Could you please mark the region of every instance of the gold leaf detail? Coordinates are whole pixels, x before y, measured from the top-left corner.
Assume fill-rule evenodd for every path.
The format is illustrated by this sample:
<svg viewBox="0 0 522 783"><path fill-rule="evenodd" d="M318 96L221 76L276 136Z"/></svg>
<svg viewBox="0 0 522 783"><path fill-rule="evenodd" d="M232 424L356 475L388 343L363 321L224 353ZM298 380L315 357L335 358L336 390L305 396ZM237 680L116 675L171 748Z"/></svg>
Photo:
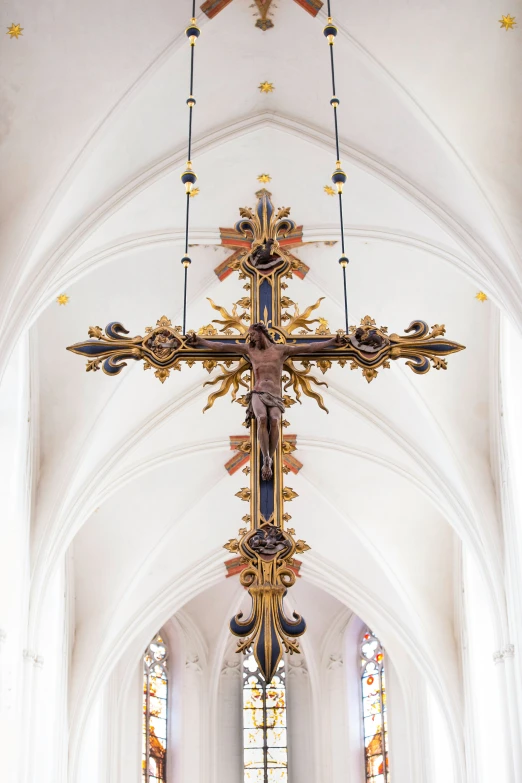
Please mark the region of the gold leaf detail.
<svg viewBox="0 0 522 783"><path fill-rule="evenodd" d="M103 331L101 327L97 326L91 326L88 330L88 336L92 338L94 338L101 339L103 335Z"/></svg>
<svg viewBox="0 0 522 783"><path fill-rule="evenodd" d="M298 497L298 493L297 493L290 487L284 487L283 490L283 497L284 501L289 502L295 498Z"/></svg>
<svg viewBox="0 0 522 783"><path fill-rule="evenodd" d="M287 370L290 376L290 380L283 387L285 392L291 385L296 396L296 400L300 402L301 392L315 400L322 409L326 412L328 411L324 404L322 396L312 388L312 384L323 386L327 386L326 382L322 382L310 374L310 367L307 367L303 370L298 370L291 359L287 359L284 365L285 370Z"/></svg>
<svg viewBox="0 0 522 783"><path fill-rule="evenodd" d="M244 297L239 300L235 303L240 307L247 308L251 306L251 301L250 297Z"/></svg>
<svg viewBox="0 0 522 783"><path fill-rule="evenodd" d="M368 315L361 319L361 326L368 328L377 326L376 325L376 321L373 319Z"/></svg>
<svg viewBox="0 0 522 783"><path fill-rule="evenodd" d="M306 551L310 550L311 547L303 540L299 539L296 543L296 551L300 554Z"/></svg>
<svg viewBox="0 0 522 783"><path fill-rule="evenodd" d="M431 357L431 360L435 369L439 370L440 369L447 369L447 360L441 357Z"/></svg>
<svg viewBox="0 0 522 783"><path fill-rule="evenodd" d="M295 444L291 441L285 440L283 440L282 445L282 450L284 454L288 454L294 452L297 448Z"/></svg>
<svg viewBox="0 0 522 783"><path fill-rule="evenodd" d="M170 370L165 368L163 368L156 370L154 374L160 381L163 384L170 374ZM175 369L179 369L179 365L178 367Z"/></svg>
<svg viewBox="0 0 522 783"><path fill-rule="evenodd" d="M298 305L294 303L294 312L289 323L285 328L286 333L290 333L298 329L303 329L304 332L311 332L310 324L317 323L321 320L319 319L310 319L309 317L313 311L317 309L324 297L320 297L315 304L308 306L302 314L300 313Z"/></svg>
<svg viewBox="0 0 522 783"><path fill-rule="evenodd" d="M239 541L235 539L230 539L227 543L222 546L227 550L232 553L235 553L239 551Z"/></svg>
<svg viewBox="0 0 522 783"><path fill-rule="evenodd" d="M369 384L373 379L377 377L377 373L378 374L376 370L372 368L363 368L362 374L366 379Z"/></svg>
<svg viewBox="0 0 522 783"><path fill-rule="evenodd" d="M235 496L246 502L250 501L251 496L251 492L250 489L245 487L246 488L241 488L240 492L235 493Z"/></svg>
<svg viewBox="0 0 522 783"><path fill-rule="evenodd" d="M319 325L316 330L314 334L321 335L328 335L330 334L329 325L327 320L321 317L319 317Z"/></svg>
<svg viewBox="0 0 522 783"><path fill-rule="evenodd" d="M321 371L325 375L326 371L332 367L332 363L330 360L326 359L323 359L315 361L317 366Z"/></svg>
<svg viewBox="0 0 522 783"><path fill-rule="evenodd" d="M87 372L92 371L94 372L100 369L100 364L102 360L100 359L96 359L88 361L87 360L86 369Z"/></svg>
<svg viewBox="0 0 522 783"><path fill-rule="evenodd" d="M157 322L157 326L160 327L171 327L172 325L172 321L165 316L162 316Z"/></svg>
<svg viewBox="0 0 522 783"><path fill-rule="evenodd" d="M226 370L223 365L219 365L222 372L213 379L205 382L204 386L222 383L216 392L210 393L207 404L203 410L204 412L213 406L216 399L223 396L230 390L232 395L232 401L236 400L237 394L240 384L248 390L249 387L245 377L249 377L250 365L242 358L234 369Z"/></svg>
<svg viewBox="0 0 522 783"><path fill-rule="evenodd" d="M208 324L208 325L203 326L198 330L197 334L203 336L214 336L218 334L217 330L212 324Z"/></svg>
<svg viewBox="0 0 522 783"><path fill-rule="evenodd" d="M210 359L206 359L203 363L203 367L210 373L217 365L217 361Z"/></svg>
<svg viewBox="0 0 522 783"><path fill-rule="evenodd" d="M248 514L247 514L242 517L242 522L243 520L246 524L250 524L251 520L251 516ZM240 535L242 532L243 531L240 531ZM245 530L244 532L246 532Z"/></svg>
<svg viewBox="0 0 522 783"><path fill-rule="evenodd" d="M247 332L247 328L241 322L241 318L244 314L238 314L237 309L237 304L233 304L232 312L230 313L224 308L215 304L211 298L207 298L213 308L220 313L224 320L214 319L212 323L222 324L221 332L223 332L227 329L236 329L240 334L244 334Z"/></svg>
<svg viewBox="0 0 522 783"><path fill-rule="evenodd" d="M444 324L440 325L439 324L435 324L435 325L431 327L431 332L429 336L434 338L440 336L444 336L446 332L446 329Z"/></svg>
<svg viewBox="0 0 522 783"><path fill-rule="evenodd" d="M290 521L292 518L292 516L288 513L285 512L283 515L283 520L286 522ZM289 529L288 532L293 535L296 532L292 529Z"/></svg>

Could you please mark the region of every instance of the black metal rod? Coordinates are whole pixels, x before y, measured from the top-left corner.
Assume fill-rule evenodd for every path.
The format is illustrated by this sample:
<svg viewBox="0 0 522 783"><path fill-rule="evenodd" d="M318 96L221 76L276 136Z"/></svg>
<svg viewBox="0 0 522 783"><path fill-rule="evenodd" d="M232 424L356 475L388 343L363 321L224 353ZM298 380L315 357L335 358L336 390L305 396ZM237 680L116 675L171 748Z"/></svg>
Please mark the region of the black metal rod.
<svg viewBox="0 0 522 783"><path fill-rule="evenodd" d="M344 234L344 229L343 210L342 197L342 193L339 193L339 207L340 219L341 241L342 252L344 256L345 251Z"/></svg>
<svg viewBox="0 0 522 783"><path fill-rule="evenodd" d="M187 160L190 161L191 159L192 133L192 114L193 108L189 106L189 122L188 145L188 155Z"/></svg>
<svg viewBox="0 0 522 783"><path fill-rule="evenodd" d="M188 247L189 227L189 223L190 201L190 193L186 193L186 214L185 237L185 254L188 254Z"/></svg>
<svg viewBox="0 0 522 783"><path fill-rule="evenodd" d="M338 130L338 126L337 109L338 108L334 107L334 117L335 135L336 149L337 161L341 160L340 159L339 137Z"/></svg>
<svg viewBox="0 0 522 783"><path fill-rule="evenodd" d="M336 96L335 81L334 57L333 50L333 44L329 44L330 52L331 71L332 85L332 96Z"/></svg>
<svg viewBox="0 0 522 783"><path fill-rule="evenodd" d="M188 268L186 265L184 268L184 294L183 317L183 327L182 332L184 336L186 333L186 320L187 298L187 281L188 283L187 276Z"/></svg>
<svg viewBox="0 0 522 783"><path fill-rule="evenodd" d="M194 66L194 54L195 46L191 44L191 52L190 73L190 90L189 94L192 95L193 93L193 88Z"/></svg>
<svg viewBox="0 0 522 783"><path fill-rule="evenodd" d="M343 272L343 276L344 298L345 320L345 331L347 335L349 330L348 311L347 287L346 266L343 266L342 270Z"/></svg>

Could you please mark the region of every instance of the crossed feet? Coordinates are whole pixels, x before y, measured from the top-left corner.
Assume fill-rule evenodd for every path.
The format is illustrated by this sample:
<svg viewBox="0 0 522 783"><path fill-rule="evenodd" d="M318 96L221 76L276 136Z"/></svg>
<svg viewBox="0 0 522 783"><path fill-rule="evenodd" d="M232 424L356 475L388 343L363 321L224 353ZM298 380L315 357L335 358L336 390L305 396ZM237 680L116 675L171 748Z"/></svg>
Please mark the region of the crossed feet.
<svg viewBox="0 0 522 783"><path fill-rule="evenodd" d="M263 480L269 480L272 476L272 471L273 461L271 457L264 456L263 463L261 474Z"/></svg>

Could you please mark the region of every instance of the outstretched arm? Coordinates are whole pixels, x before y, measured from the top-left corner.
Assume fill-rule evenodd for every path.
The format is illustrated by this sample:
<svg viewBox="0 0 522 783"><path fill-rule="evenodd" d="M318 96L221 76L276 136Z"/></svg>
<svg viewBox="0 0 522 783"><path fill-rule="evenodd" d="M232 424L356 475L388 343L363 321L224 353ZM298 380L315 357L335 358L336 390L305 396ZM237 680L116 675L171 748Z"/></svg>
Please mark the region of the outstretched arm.
<svg viewBox="0 0 522 783"><path fill-rule="evenodd" d="M215 353L229 353L245 355L247 354L247 346L234 343L226 343L207 340L194 333L187 339L187 344L193 347L200 348L204 348Z"/></svg>
<svg viewBox="0 0 522 783"><path fill-rule="evenodd" d="M339 347L346 344L346 339L341 335L338 334L329 340L325 341L306 343L299 345L285 345L285 352L287 356L304 355L335 347Z"/></svg>

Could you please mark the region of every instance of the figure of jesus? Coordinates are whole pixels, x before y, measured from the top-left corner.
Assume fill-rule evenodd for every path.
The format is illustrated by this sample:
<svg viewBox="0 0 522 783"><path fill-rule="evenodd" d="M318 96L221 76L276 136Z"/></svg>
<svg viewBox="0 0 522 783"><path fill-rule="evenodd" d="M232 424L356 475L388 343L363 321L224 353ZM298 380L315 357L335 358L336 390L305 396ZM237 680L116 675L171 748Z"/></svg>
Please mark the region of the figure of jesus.
<svg viewBox="0 0 522 783"><path fill-rule="evenodd" d="M252 418L256 418L260 447L263 457L263 462L261 474L264 481L272 478L273 456L278 445L282 414L285 410L281 389L284 362L289 358L297 355L301 356L345 344L345 338L338 334L329 340L298 345L280 344L274 343L264 323L257 323L249 327L247 340L244 344L224 343L206 340L195 334L191 335L187 343L194 347L201 347L216 353L233 353L243 355L250 363L254 378L254 389L246 395L247 403L246 422L249 427Z"/></svg>

